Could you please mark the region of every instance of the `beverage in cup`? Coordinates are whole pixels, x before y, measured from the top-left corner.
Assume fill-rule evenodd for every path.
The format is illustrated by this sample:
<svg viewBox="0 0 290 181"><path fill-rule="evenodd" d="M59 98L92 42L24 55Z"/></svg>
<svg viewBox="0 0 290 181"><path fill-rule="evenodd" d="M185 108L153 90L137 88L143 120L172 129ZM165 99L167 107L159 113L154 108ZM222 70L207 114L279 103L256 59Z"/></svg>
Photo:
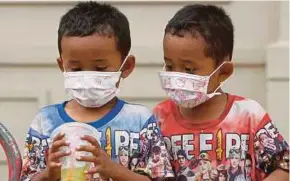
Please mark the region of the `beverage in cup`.
<svg viewBox="0 0 290 181"><path fill-rule="evenodd" d="M86 181L86 174L84 173L89 167L90 163L79 161L75 159L79 157L80 156L90 156L91 154L92 153L76 151L75 149L79 146L82 145L90 144L86 141L82 140L81 139L82 136L87 135L91 136L95 138L99 141L100 140L98 132L95 128L87 124L83 123L75 122L71 122L73 123L66 123L60 126L53 131L50 137L51 137L52 141L54 137L61 133L65 133L65 138L70 144L69 146L61 147L60 150L65 152L69 151L72 153L68 156L66 156L60 159L61 165L62 163L61 172L61 180L64 181Z"/></svg>

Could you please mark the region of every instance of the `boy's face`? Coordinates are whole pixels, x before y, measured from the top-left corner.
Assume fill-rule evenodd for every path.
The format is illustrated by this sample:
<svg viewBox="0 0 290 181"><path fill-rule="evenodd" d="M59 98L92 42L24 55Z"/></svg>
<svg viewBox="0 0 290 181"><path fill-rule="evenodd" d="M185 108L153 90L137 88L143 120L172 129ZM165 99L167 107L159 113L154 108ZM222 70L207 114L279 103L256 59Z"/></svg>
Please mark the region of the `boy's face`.
<svg viewBox="0 0 290 181"><path fill-rule="evenodd" d="M64 36L61 41L61 57L57 59L60 70L69 72L74 71L94 71L111 72L115 72L119 70L123 61L121 54L117 49L116 40L114 36L110 37L106 36L101 36L97 34L92 35L83 37ZM124 78L128 77L133 70L135 66L135 56L129 55L127 60L122 69L122 77Z"/></svg>
<svg viewBox="0 0 290 181"><path fill-rule="evenodd" d="M201 36L193 37L190 33L184 32L182 37L168 33L164 35L163 46L165 66L166 71L170 71L187 73L192 74L203 76L208 76L217 69L216 61L209 57L205 57L204 51L206 47L206 43ZM210 81L208 87L208 93L212 92L218 87L220 83L227 79L233 72L233 67L232 63L228 61L214 74L211 76Z"/></svg>

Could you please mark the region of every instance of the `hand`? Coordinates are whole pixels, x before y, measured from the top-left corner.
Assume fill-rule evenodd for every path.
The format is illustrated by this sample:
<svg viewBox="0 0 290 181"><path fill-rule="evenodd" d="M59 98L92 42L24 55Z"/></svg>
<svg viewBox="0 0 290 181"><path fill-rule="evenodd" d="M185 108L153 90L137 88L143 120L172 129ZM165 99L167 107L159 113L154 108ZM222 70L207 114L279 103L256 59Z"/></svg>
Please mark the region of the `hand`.
<svg viewBox="0 0 290 181"><path fill-rule="evenodd" d="M98 173L100 174L102 179L112 178L112 170L114 170L117 164L113 161L108 156L102 149L98 142L95 138L86 135L80 139L87 141L91 144L79 146L76 150L79 151L84 151L92 153L92 156L86 156L78 157L77 160L80 161L90 162L94 164L94 167L87 171L86 170L86 174L93 174L91 175Z"/></svg>
<svg viewBox="0 0 290 181"><path fill-rule="evenodd" d="M69 156L71 154L70 151L66 153L62 151L59 151L60 147L65 146L69 146L69 144L64 138L65 134L58 134L53 140L53 142L50 149L49 148L48 153L47 166L45 172L46 173L46 177L49 178L50 181L55 181L60 180L61 176L61 164L59 160L61 158L65 156Z"/></svg>

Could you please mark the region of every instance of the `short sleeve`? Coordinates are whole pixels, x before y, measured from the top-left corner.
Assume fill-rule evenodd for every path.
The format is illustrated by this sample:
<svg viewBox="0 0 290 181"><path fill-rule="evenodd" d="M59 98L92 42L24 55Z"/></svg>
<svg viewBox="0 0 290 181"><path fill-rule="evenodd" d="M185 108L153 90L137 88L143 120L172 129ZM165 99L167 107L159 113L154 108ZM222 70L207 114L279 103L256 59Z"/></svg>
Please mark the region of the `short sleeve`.
<svg viewBox="0 0 290 181"><path fill-rule="evenodd" d="M143 127L142 131L140 133L140 153L136 153L141 157L138 158L139 162L135 170L132 171L146 175L147 175L154 179L159 178L168 177L172 177L174 176L170 162L168 153L162 136L158 127L157 122L154 116L151 116Z"/></svg>
<svg viewBox="0 0 290 181"><path fill-rule="evenodd" d="M279 168L289 172L289 146L288 144L275 126L274 124L267 113L266 112L264 116L262 119L255 130L254 148L255 152L255 157L257 165L258 170L259 169L267 175L271 173L275 170Z"/></svg>
<svg viewBox="0 0 290 181"><path fill-rule="evenodd" d="M30 181L35 176L46 168L46 157L49 144L49 137L48 137L43 134L42 133L40 120L41 122L41 114L38 114L34 119L31 124L26 138L24 152L23 159L23 163L21 177L21 181Z"/></svg>

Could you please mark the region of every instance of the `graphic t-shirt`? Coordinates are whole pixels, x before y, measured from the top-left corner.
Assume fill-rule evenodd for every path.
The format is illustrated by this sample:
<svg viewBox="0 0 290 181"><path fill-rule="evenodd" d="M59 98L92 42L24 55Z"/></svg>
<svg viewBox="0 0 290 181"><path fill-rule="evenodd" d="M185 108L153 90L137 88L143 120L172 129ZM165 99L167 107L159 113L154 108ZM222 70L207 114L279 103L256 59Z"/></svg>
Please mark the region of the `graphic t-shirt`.
<svg viewBox="0 0 290 181"><path fill-rule="evenodd" d="M109 113L99 120L88 124L97 129L99 134L101 146L112 159L131 170L139 173L147 175L153 178L162 177L170 177L174 175L168 158L168 154L164 143L157 125L156 120L151 111L142 105L130 104L118 99L116 105ZM68 116L64 109L66 102L65 103L47 106L41 109L32 122L26 139L24 160L21 180L30 180L38 173L46 168L46 154L51 142L50 135L55 129L63 124L70 122L76 122L72 118ZM90 180L99 180L98 178Z"/></svg>
<svg viewBox="0 0 290 181"><path fill-rule="evenodd" d="M201 124L197 124L184 119L173 101L168 100L157 105L154 111L159 123L161 131L164 137L164 141L171 156L171 161L177 176L177 181L258 181L262 180L265 176L273 171L278 167L289 172L289 146L278 131L269 116L261 106L256 102L252 100L232 95L228 95L228 102L224 111L220 117L216 120L207 121Z"/></svg>

